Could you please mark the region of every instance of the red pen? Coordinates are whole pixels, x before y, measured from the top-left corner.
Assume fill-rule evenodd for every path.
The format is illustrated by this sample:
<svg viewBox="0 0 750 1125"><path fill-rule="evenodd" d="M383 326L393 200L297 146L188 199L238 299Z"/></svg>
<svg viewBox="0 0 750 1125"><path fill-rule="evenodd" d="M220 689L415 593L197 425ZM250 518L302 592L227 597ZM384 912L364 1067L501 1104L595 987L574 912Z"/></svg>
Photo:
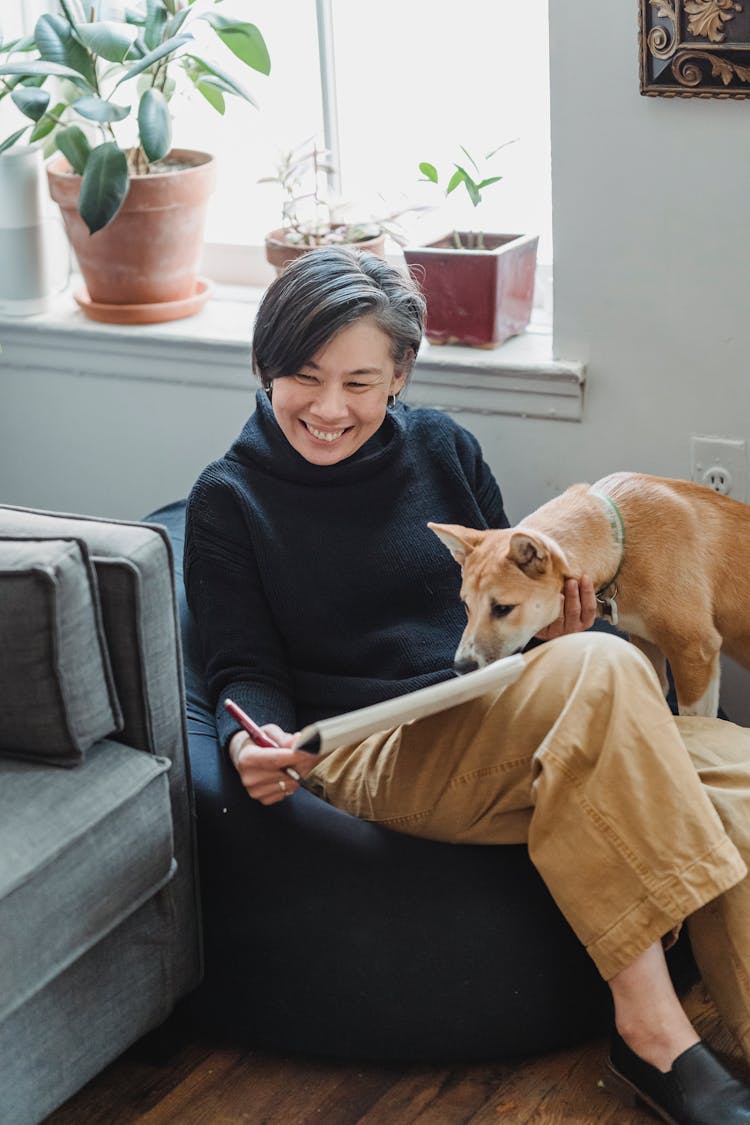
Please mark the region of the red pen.
<svg viewBox="0 0 750 1125"><path fill-rule="evenodd" d="M251 736L257 745L267 748L282 748L271 738L233 701L227 698L224 702L225 709L230 713ZM282 767L282 771L298 783L302 783L302 777L292 766Z"/></svg>

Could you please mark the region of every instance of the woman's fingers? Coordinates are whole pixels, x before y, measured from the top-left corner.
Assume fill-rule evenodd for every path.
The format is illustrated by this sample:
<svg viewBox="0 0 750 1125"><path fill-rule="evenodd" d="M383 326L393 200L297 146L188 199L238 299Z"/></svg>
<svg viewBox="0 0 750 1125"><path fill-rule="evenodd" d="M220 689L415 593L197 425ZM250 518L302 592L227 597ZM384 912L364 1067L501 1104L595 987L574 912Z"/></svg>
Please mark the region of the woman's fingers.
<svg viewBox="0 0 750 1125"><path fill-rule="evenodd" d="M300 750L260 748L248 737L232 747L232 758L243 785L250 796L264 804L272 804L284 799L296 791L301 786L285 770L292 767L302 778L311 771L317 760L316 756Z"/></svg>
<svg viewBox="0 0 750 1125"><path fill-rule="evenodd" d="M586 630L592 626L597 615L596 593L592 581L586 576L582 576L580 581L572 578L566 579L561 597L561 610L558 618L538 633L537 637L544 640L549 640L565 634Z"/></svg>
<svg viewBox="0 0 750 1125"><path fill-rule="evenodd" d="M287 748L291 746L296 736L295 734L290 734L275 724L266 724L262 729L269 735L272 740L276 742L279 746Z"/></svg>
<svg viewBox="0 0 750 1125"><path fill-rule="evenodd" d="M240 766L238 770L243 785L250 796L264 804L271 804L279 802L296 791L301 786L289 776L279 771L273 773L248 770Z"/></svg>
<svg viewBox="0 0 750 1125"><path fill-rule="evenodd" d="M581 627L581 601L579 583L574 579L567 579L564 584L563 633L577 632Z"/></svg>
<svg viewBox="0 0 750 1125"><path fill-rule="evenodd" d="M276 804L284 800L299 788L299 784L288 778L284 777L271 781L264 779L263 781L246 786L246 790L251 797L264 805Z"/></svg>
<svg viewBox="0 0 750 1125"><path fill-rule="evenodd" d="M596 592L592 581L589 577L584 575L581 579L579 585L579 593L581 609L581 628L585 630L592 626L597 616L597 609Z"/></svg>

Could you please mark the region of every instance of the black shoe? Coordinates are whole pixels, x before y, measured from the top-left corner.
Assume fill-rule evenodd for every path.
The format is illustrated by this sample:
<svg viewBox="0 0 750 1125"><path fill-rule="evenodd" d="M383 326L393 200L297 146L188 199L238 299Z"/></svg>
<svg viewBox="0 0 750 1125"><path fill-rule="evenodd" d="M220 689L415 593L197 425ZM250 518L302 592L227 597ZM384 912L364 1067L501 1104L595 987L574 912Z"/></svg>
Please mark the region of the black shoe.
<svg viewBox="0 0 750 1125"><path fill-rule="evenodd" d="M663 1072L636 1055L615 1031L611 1043L606 1086L631 1105L640 1100L671 1125L750 1125L750 1087L734 1078L702 1042L693 1045L675 1059L669 1072Z"/></svg>

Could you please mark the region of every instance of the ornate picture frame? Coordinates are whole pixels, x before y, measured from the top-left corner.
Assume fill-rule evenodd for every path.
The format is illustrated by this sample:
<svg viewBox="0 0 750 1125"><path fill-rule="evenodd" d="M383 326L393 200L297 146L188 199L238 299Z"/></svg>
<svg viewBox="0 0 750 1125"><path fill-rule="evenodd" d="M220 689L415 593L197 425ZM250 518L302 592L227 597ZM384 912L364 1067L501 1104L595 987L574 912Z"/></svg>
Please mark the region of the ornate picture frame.
<svg viewBox="0 0 750 1125"><path fill-rule="evenodd" d="M639 31L641 94L649 96L735 98L750 98L750 0L639 0Z"/></svg>

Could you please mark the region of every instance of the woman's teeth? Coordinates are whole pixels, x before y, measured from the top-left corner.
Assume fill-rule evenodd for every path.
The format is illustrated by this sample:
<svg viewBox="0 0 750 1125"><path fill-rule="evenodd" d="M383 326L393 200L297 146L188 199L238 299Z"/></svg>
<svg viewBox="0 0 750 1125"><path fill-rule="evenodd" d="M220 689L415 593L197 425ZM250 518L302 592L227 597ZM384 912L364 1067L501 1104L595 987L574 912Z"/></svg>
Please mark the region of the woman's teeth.
<svg viewBox="0 0 750 1125"><path fill-rule="evenodd" d="M306 423L306 427L311 434L316 438L330 443L341 437L344 432L344 429L331 432L318 430Z"/></svg>

